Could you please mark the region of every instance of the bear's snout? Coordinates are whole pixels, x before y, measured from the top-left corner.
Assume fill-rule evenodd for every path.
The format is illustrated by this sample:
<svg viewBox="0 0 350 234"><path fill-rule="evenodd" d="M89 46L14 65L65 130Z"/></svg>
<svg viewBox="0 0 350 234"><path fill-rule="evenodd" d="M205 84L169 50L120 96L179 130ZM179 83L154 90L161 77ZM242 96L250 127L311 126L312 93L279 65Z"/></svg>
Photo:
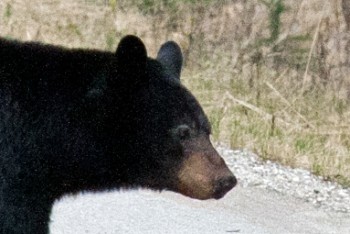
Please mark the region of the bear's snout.
<svg viewBox="0 0 350 234"><path fill-rule="evenodd" d="M203 140L203 138L197 141L193 141L186 146L189 150L185 150L185 159L178 173L178 180L177 191L186 196L202 200L211 199L220 199L237 184L237 180L224 161L212 146L209 141Z"/></svg>

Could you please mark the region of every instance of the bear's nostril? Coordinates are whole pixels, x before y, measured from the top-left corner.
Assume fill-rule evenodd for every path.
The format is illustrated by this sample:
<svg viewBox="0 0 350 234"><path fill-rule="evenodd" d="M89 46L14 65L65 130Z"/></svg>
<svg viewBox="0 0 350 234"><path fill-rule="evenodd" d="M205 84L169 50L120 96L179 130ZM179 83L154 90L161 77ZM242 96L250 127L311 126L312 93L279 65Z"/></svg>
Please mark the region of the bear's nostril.
<svg viewBox="0 0 350 234"><path fill-rule="evenodd" d="M230 176L230 179L229 180L232 186L232 188L236 186L237 184L237 180L235 176Z"/></svg>
<svg viewBox="0 0 350 234"><path fill-rule="evenodd" d="M237 179L233 176L228 176L226 177L221 178L216 182L215 191L215 196L216 198L220 198L222 197L235 186L236 186L237 182Z"/></svg>
<svg viewBox="0 0 350 234"><path fill-rule="evenodd" d="M237 179L233 176L229 176L227 177L221 178L219 181L219 187L221 187L221 189L227 191L233 188L237 183Z"/></svg>

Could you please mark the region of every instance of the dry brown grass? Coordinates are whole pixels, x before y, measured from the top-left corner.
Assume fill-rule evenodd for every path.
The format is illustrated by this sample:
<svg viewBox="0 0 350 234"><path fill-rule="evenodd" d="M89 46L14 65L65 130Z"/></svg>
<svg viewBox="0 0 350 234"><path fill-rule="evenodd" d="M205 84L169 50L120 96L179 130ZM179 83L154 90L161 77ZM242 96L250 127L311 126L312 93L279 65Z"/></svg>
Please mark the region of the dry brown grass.
<svg viewBox="0 0 350 234"><path fill-rule="evenodd" d="M252 149L265 159L276 160L291 166L308 168L315 173L340 182L344 185L350 186L350 57L350 35L343 17L340 1L307 0L285 0L286 10L282 15L280 33L275 41L268 43L269 31L269 8L258 0L219 1L191 5L179 4L170 10L160 4L146 14L130 2L142 2L141 0L129 1L104 1L34 0L30 1L18 0L1 0L0 5L0 36L25 40L36 40L73 47L96 48L114 50L120 37L126 34L135 34L142 37L150 51L151 56L155 55L159 45L166 40L171 39L180 42L186 56L187 62L183 77L184 82L197 96L208 113L213 126L213 137L233 147Z"/></svg>

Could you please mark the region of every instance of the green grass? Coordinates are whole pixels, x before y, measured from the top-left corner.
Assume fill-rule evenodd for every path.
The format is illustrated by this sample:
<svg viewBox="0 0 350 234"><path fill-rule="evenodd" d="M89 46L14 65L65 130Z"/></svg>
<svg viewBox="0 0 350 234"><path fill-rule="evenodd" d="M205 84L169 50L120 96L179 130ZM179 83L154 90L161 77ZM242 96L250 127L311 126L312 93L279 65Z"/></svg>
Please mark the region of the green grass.
<svg viewBox="0 0 350 234"><path fill-rule="evenodd" d="M5 8L4 15L5 20L8 20L12 15L12 10L13 12L12 5L9 3L7 3Z"/></svg>

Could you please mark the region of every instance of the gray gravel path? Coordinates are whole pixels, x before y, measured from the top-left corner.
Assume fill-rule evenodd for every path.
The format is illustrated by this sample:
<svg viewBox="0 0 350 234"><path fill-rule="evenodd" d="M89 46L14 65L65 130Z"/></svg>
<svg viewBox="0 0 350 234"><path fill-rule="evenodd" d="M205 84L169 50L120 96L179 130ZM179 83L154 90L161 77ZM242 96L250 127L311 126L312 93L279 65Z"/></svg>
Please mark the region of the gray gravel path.
<svg viewBox="0 0 350 234"><path fill-rule="evenodd" d="M218 149L237 176L240 184L221 200L198 201L170 192L156 193L148 190L132 191L119 191L97 194L82 194L72 197L66 197L57 202L54 207L52 216L51 229L51 234L66 234L99 233L103 234L126 233L196 233L200 234L219 233L268 234L345 234L350 233L350 220L349 203L350 191L330 182L325 182L304 170L287 168L270 162L262 162L255 155L248 152L229 150L223 147L218 147Z"/></svg>
<svg viewBox="0 0 350 234"><path fill-rule="evenodd" d="M325 181L320 177L316 176L305 170L301 169L294 169L277 164L270 161L264 162L256 155L246 151L236 150L230 150L224 147L220 146L217 148L220 154L225 158L227 163L239 179L239 183L244 187L256 187L278 192L284 195L295 197L311 203L323 209L349 213L350 211L350 189L344 189L337 184L329 181Z"/></svg>

